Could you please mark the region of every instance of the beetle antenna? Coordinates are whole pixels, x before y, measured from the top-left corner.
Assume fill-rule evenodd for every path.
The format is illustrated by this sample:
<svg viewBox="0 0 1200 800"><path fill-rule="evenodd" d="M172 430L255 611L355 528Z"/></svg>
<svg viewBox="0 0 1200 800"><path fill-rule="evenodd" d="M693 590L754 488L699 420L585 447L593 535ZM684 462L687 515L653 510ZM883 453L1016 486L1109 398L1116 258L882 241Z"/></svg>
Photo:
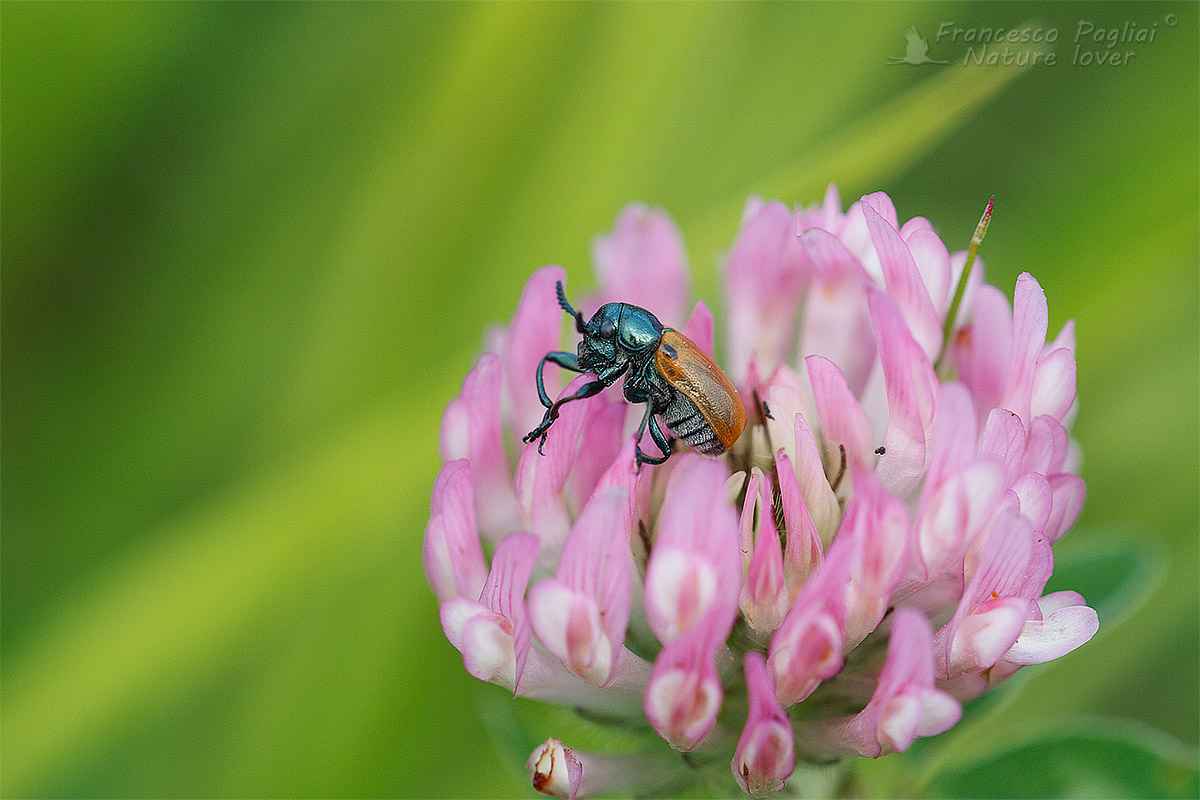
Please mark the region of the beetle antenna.
<svg viewBox="0 0 1200 800"><path fill-rule="evenodd" d="M560 307L567 313L575 318L577 330L582 334L585 324L581 314L574 309L572 307L566 298L562 282L558 281L556 284L556 293Z"/></svg>
<svg viewBox="0 0 1200 800"><path fill-rule="evenodd" d="M556 284L556 292L559 305L565 312L572 316L576 316L577 312L572 307L566 298L562 282L558 281Z"/></svg>

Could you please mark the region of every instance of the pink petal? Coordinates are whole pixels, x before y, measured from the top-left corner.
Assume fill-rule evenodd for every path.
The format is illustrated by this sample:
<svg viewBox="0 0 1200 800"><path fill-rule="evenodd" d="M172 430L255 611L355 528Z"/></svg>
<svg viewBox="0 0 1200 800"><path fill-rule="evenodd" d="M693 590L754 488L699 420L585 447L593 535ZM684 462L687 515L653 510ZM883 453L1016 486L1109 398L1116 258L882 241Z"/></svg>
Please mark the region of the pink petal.
<svg viewBox="0 0 1200 800"><path fill-rule="evenodd" d="M723 698L723 690L714 666L715 655L730 629L702 622L693 626L665 646L656 659L644 697L643 709L652 726L675 750L691 751L705 739L715 723ZM722 613L714 608L710 613L715 617Z"/></svg>
<svg viewBox="0 0 1200 800"><path fill-rule="evenodd" d="M1059 420L1064 420L1071 408L1076 396L1076 361L1073 353L1065 348L1060 348L1039 359L1033 379L1031 394L1031 413L1034 417L1048 415Z"/></svg>
<svg viewBox="0 0 1200 800"><path fill-rule="evenodd" d="M1030 407L1031 396L1037 360L1045 344L1048 324L1048 310L1044 292L1036 280L1028 273L1022 273L1018 278L1014 296L1013 327L1013 348L1008 371L1008 381L1001 405L1012 410L1028 424L1031 420Z"/></svg>
<svg viewBox="0 0 1200 800"><path fill-rule="evenodd" d="M835 541L828 551L822 565L811 575L794 604L770 642L768 663L775 681L777 696L785 707L801 701L813 692L821 681L833 676L842 668L844 643L845 596L853 545L848 539Z"/></svg>
<svg viewBox="0 0 1200 800"><path fill-rule="evenodd" d="M550 552L556 549L566 536L570 524L562 492L572 467L578 447L580 435L591 404L604 401L597 396L564 404L558 419L550 428L541 454L536 440L526 445L519 459L514 480L517 497L530 531L538 536ZM575 378L559 396L567 396L592 379L591 375L580 375Z"/></svg>
<svg viewBox="0 0 1200 800"><path fill-rule="evenodd" d="M799 242L818 280L828 284L848 284L860 286L869 282L870 278L863 270L858 259L835 234L826 229L812 227L795 231Z"/></svg>
<svg viewBox="0 0 1200 800"><path fill-rule="evenodd" d="M528 603L532 624L539 641L573 673L591 685L602 686L609 680L616 658L612 642L603 636L600 614L596 601L587 595L574 590L563 581L551 579L537 584L530 592Z"/></svg>
<svg viewBox="0 0 1200 800"><path fill-rule="evenodd" d="M861 752L868 757L906 751L915 739L921 723L923 708L920 696L916 694L902 694L891 698L880 709L874 746Z"/></svg>
<svg viewBox="0 0 1200 800"><path fill-rule="evenodd" d="M719 581L715 565L705 559L698 558L678 547L669 547L658 545L652 551L653 574L647 569L646 593L647 620L651 628L662 642L669 642L693 625L713 603L717 593Z"/></svg>
<svg viewBox="0 0 1200 800"><path fill-rule="evenodd" d="M1051 542L1055 542L1073 526L1082 508L1086 493L1084 481L1076 475L1060 474L1050 477L1049 482L1052 497L1051 504L1051 511L1043 532Z"/></svg>
<svg viewBox="0 0 1200 800"><path fill-rule="evenodd" d="M1079 447L1077 442L1068 439L1066 454L1060 467L1061 472L1068 472L1078 474L1082 463L1082 452Z"/></svg>
<svg viewBox="0 0 1200 800"><path fill-rule="evenodd" d="M462 597L454 597L441 603L439 607L439 619L448 641L457 649L461 651L463 630L469 621L481 614L498 617L499 615L489 611L477 601Z"/></svg>
<svg viewBox="0 0 1200 800"><path fill-rule="evenodd" d="M728 343L732 373L738 379L744 375L752 355L757 354L760 362L771 366L788 361L793 340L795 310L809 279L807 261L794 236L794 216L783 203L769 202L748 206L743 223L727 260L726 283L729 301Z"/></svg>
<svg viewBox="0 0 1200 800"><path fill-rule="evenodd" d="M1002 502L995 514L990 526L981 536L985 537L972 578L975 593L971 601L975 606L989 598L1018 595L1027 584L1030 575L1037 568L1035 555L1046 553L1035 545L1036 537L1028 520L1019 515L1016 504L1007 505ZM1031 595L1025 595L1026 599L1033 599Z"/></svg>
<svg viewBox="0 0 1200 800"><path fill-rule="evenodd" d="M838 238L860 263L866 274L870 276L872 282L882 283L882 275L878 259L870 240L870 235L860 201L851 205L844 216L839 230L834 231Z"/></svg>
<svg viewBox="0 0 1200 800"><path fill-rule="evenodd" d="M736 387L742 397L753 398L757 393L760 398L765 389L765 385L757 356L751 355L747 366L735 382ZM733 373L727 373L732 377Z"/></svg>
<svg viewBox="0 0 1200 800"><path fill-rule="evenodd" d="M899 229L898 215L894 204L889 195L881 191L865 195L860 200L864 217L868 217L868 211L873 212L888 225L894 229ZM868 231L870 231L871 222L867 220Z"/></svg>
<svg viewBox="0 0 1200 800"><path fill-rule="evenodd" d="M910 532L907 512L899 501L887 493L874 474L856 465L852 470L853 493L837 538L845 537L854 547L850 565L850 580L846 587L846 638L848 647L855 646L878 625L886 612L892 593L906 570L910 552Z"/></svg>
<svg viewBox="0 0 1200 800"><path fill-rule="evenodd" d="M498 613L511 623L515 660L514 691L518 688L528 653L531 629L524 600L524 596L536 562L540 543L536 537L529 534L519 533L508 536L501 542L493 556L490 573L480 596L480 603Z"/></svg>
<svg viewBox="0 0 1200 800"><path fill-rule="evenodd" d="M1058 609L1042 620L1031 620L1026 622L1016 642L1003 657L1005 661L1025 665L1042 663L1065 655L1091 639L1098 630L1099 625L1097 611L1084 605L1074 605Z"/></svg>
<svg viewBox="0 0 1200 800"><path fill-rule="evenodd" d="M631 434L625 438L618 455L600 478L593 493L593 497L615 488L622 490L629 501L626 509L626 513L620 523L627 534L624 538L624 544L628 550L629 537L628 533L632 530L633 516L638 490L642 484L641 473L637 466L635 456L636 438ZM614 541L614 548L618 545Z"/></svg>
<svg viewBox="0 0 1200 800"><path fill-rule="evenodd" d="M618 216L611 234L594 239L592 253L601 289L600 302L626 302L649 310L668 326L681 322L688 288L686 258L683 241L679 231L667 213L660 208L650 209L641 204L630 204L623 209Z"/></svg>
<svg viewBox="0 0 1200 800"><path fill-rule="evenodd" d="M645 699L645 711L647 718L663 738L675 749L686 752L698 746L712 729L723 698L723 692L714 670L692 671L681 668L664 668L652 677Z"/></svg>
<svg viewBox="0 0 1200 800"><path fill-rule="evenodd" d="M868 298L885 377L888 405L888 427L884 442L885 452L880 457L876 470L887 491L898 496L907 496L923 478L927 467L928 443L932 434L935 400L938 383L929 360L913 338L888 296L872 290Z"/></svg>
<svg viewBox="0 0 1200 800"><path fill-rule="evenodd" d="M1012 490L1018 497L1020 501L1021 514L1030 521L1035 531L1043 531L1051 513L1052 497L1050 486L1046 478L1037 473L1030 472L1020 477L1013 486Z"/></svg>
<svg viewBox="0 0 1200 800"><path fill-rule="evenodd" d="M791 722L776 699L773 684L762 655L756 651L749 651L744 658L744 671L750 705L749 714L738 743L731 765L734 776L744 791L756 797L765 797L768 793L782 790L795 767L795 755Z"/></svg>
<svg viewBox="0 0 1200 800"><path fill-rule="evenodd" d="M951 678L971 669L989 667L1002 657L1015 640L1028 616L1030 600L1013 596L1026 581L1033 554L1033 537L1029 522L1015 513L1015 502L1012 510L1006 506L997 511L990 527L980 534L983 543L975 567L968 570L968 581L954 616L935 636L935 656L938 674L945 678Z"/></svg>
<svg viewBox="0 0 1200 800"><path fill-rule="evenodd" d="M1004 469L1005 486L1011 486L1025 469L1024 465L1026 441L1025 427L1018 416L1012 412L1001 408L996 408L989 413L979 445L979 454L981 458L998 464Z"/></svg>
<svg viewBox="0 0 1200 800"><path fill-rule="evenodd" d="M1052 417L1043 415L1034 419L1030 428L1024 461L1024 470L1036 472L1047 476L1055 474L1060 471L1068 453L1069 437L1063 425Z"/></svg>
<svg viewBox="0 0 1200 800"><path fill-rule="evenodd" d="M933 675L932 628L928 620L920 611L907 607L897 608L889 640L887 658L881 672L875 694L883 696L893 695L902 691L911 684L925 689L933 685Z"/></svg>
<svg viewBox="0 0 1200 800"><path fill-rule="evenodd" d="M787 538L784 556L784 573L790 596L793 600L812 571L819 567L823 552L823 544L815 524L805 504L791 461L783 451L776 453L775 463L780 487L780 499L787 531Z"/></svg>
<svg viewBox="0 0 1200 800"><path fill-rule="evenodd" d="M915 228L909 231L909 225L923 218L913 218L901 230L901 235L907 245L933 307L936 311L938 316L944 318L952 298L950 255L941 238L930 228Z"/></svg>
<svg viewBox="0 0 1200 800"><path fill-rule="evenodd" d="M1058 349L1065 349L1073 355L1077 352L1074 320L1068 320L1063 326L1059 333L1053 341L1049 342L1043 350L1042 358Z"/></svg>
<svg viewBox="0 0 1200 800"><path fill-rule="evenodd" d="M804 267L806 263L795 240L794 230L795 220L793 212L781 202L771 200L748 210L729 256L727 269L729 280L741 279L745 282L729 284L730 296L750 291L760 295L763 299L788 302L787 298L770 296L784 287L802 287L806 277Z"/></svg>
<svg viewBox="0 0 1200 800"><path fill-rule="evenodd" d="M467 673L481 680L497 684L516 692L528 653L529 629L523 598L537 555L538 539L527 534L513 534L502 542L493 558L492 568L478 602L464 597L456 597L442 603L439 610L440 619L447 638L462 653Z"/></svg>
<svg viewBox="0 0 1200 800"><path fill-rule="evenodd" d="M964 619L955 640L955 651L961 651L957 658L952 655L952 660L978 668L989 668L1006 655L1020 634L1027 618L1029 602L1017 597L1003 597L985 602Z"/></svg>
<svg viewBox="0 0 1200 800"><path fill-rule="evenodd" d="M726 613L718 618L723 624L732 625L737 612L737 595L741 574L737 550L737 514L725 500L723 488L729 471L719 462L703 458L676 479L676 474L672 475L655 534L655 541L645 572L645 601L647 622L661 642L668 643L701 619L718 619L709 616L714 608L723 607Z"/></svg>
<svg viewBox="0 0 1200 800"><path fill-rule="evenodd" d="M779 686L779 699L786 707L805 699L825 680L837 674L842 668L845 639L841 628L832 614L826 610L817 608L796 615L787 636L780 637L778 633L773 637L771 654L774 674Z"/></svg>
<svg viewBox="0 0 1200 800"><path fill-rule="evenodd" d="M924 615L912 608L897 608L888 641L887 655L873 696L863 711L847 723L845 729L851 745L862 755L870 757L906 750L918 736L939 733L956 723L961 714L961 707L949 696L934 687L933 633L930 624Z"/></svg>
<svg viewBox="0 0 1200 800"><path fill-rule="evenodd" d="M826 358L819 356L808 356L805 360L809 374L825 447L825 456L836 467L839 461L839 445L844 446L848 463L856 461L863 464L870 464L874 461L871 426L867 416L850 390L840 369Z"/></svg>
<svg viewBox="0 0 1200 800"><path fill-rule="evenodd" d="M519 676L513 634L508 621L498 614L478 614L465 623L461 636L461 650L466 671L477 679L494 683L515 692Z"/></svg>
<svg viewBox="0 0 1200 800"><path fill-rule="evenodd" d="M926 218L922 216L916 216L911 218L901 225L899 229L900 235L907 244L913 235L920 231L933 232L933 227L931 222Z"/></svg>
<svg viewBox="0 0 1200 800"><path fill-rule="evenodd" d="M1034 532L1032 537L1030 562L1022 576L1022 580L1006 592L1020 598L1033 600L1040 596L1053 572L1054 560L1052 547L1048 539L1039 532ZM1030 614L1036 616L1040 611L1035 603L1030 609Z"/></svg>
<svg viewBox="0 0 1200 800"><path fill-rule="evenodd" d="M739 607L753 630L760 635L768 635L776 629L788 609L790 597L784 576L783 555L776 526L772 496L768 480L764 479L755 467L751 487L759 490L753 495L748 492L743 520L757 516L758 522L752 553L747 569L746 578L739 597ZM753 512L757 496L757 515Z"/></svg>
<svg viewBox="0 0 1200 800"><path fill-rule="evenodd" d="M786 366L780 366L771 375L765 386L758 390L758 396L767 405L769 416L764 413L766 427L771 445L776 451L783 450L792 458L796 452L795 420L796 414L815 415L810 389L803 383L801 375Z"/></svg>
<svg viewBox="0 0 1200 800"><path fill-rule="evenodd" d="M1046 618L1058 610L1073 606L1085 606L1086 602L1082 595L1075 591L1065 590L1045 595L1037 599L1037 604L1042 618Z"/></svg>
<svg viewBox="0 0 1200 800"><path fill-rule="evenodd" d="M931 494L923 493L921 510L915 524L915 538L923 570L918 571L916 562L909 567L911 584L897 594L905 595L947 575L955 564L961 566L964 553L968 545L992 516L1003 489L1003 474L997 465L985 462L974 464L952 476Z"/></svg>
<svg viewBox="0 0 1200 800"><path fill-rule="evenodd" d="M875 357L875 343L865 302L864 287L872 282L856 258L839 239L827 230L810 229L799 232L799 243L813 266L815 282L805 301L799 346L801 355L822 355L834 362L843 370L853 391L861 393Z"/></svg>
<svg viewBox="0 0 1200 800"><path fill-rule="evenodd" d="M715 324L712 312L703 300L698 300L691 315L683 329L683 335L693 342L710 357L714 356L714 346Z"/></svg>
<svg viewBox="0 0 1200 800"><path fill-rule="evenodd" d="M631 569L632 565L629 553L628 498L623 490L613 489L593 498L582 512L564 546L555 578L541 582L530 592L529 609L534 631L541 642L573 672L593 685L602 686L610 679L622 646L629 614Z"/></svg>
<svg viewBox="0 0 1200 800"><path fill-rule="evenodd" d="M962 384L948 382L939 388L935 408L934 427L930 445L929 467L925 480L924 495L930 494L951 477L962 472L976 458L977 422L970 395Z"/></svg>
<svg viewBox="0 0 1200 800"><path fill-rule="evenodd" d="M863 212L875 249L879 256L888 294L897 307L912 338L921 347L928 361L936 358L941 348L941 318L934 308L928 291L909 249L893 223L883 217L877 204L885 211L878 194L864 197L862 202Z"/></svg>
<svg viewBox="0 0 1200 800"><path fill-rule="evenodd" d="M565 315L557 303L556 282L567 280L562 267L548 266L535 272L525 285L500 355L504 381L504 403L505 415L511 429L522 435L537 426L543 415L544 409L539 400L534 382L537 365L547 352L559 350ZM550 366L545 375L550 395L559 379L550 373L558 370Z"/></svg>
<svg viewBox="0 0 1200 800"><path fill-rule="evenodd" d="M470 466L465 459L446 464L435 481L431 503L431 516L423 543L422 556L427 578L439 599L444 600L459 596L477 600L486 579L487 571L475 518Z"/></svg>
<svg viewBox="0 0 1200 800"><path fill-rule="evenodd" d="M839 192L836 184L831 183L827 188L821 204L813 209L807 217L811 220L808 227L816 226L831 230L837 230L840 226L843 215Z"/></svg>
<svg viewBox="0 0 1200 800"><path fill-rule="evenodd" d="M748 569L754 548L754 520L763 474L760 469L752 469L747 485L742 508L739 514L738 543L744 572Z"/></svg>
<svg viewBox="0 0 1200 800"><path fill-rule="evenodd" d="M959 378L969 389L975 401L976 408L983 413L1001 405L1012 352L1012 316L1007 300L1001 292L992 285L980 285L971 308L971 323L957 331L952 344L953 359Z"/></svg>
<svg viewBox="0 0 1200 800"><path fill-rule="evenodd" d="M590 586L592 580L596 580L600 607L604 620L604 635L619 648L624 641L630 610L632 571L630 490L617 486L594 498L582 512L576 523L596 526L577 549L572 545L565 547L559 565L559 573L573 581L575 585Z"/></svg>
<svg viewBox="0 0 1200 800"><path fill-rule="evenodd" d="M936 689L923 693L922 698L923 705L922 712L922 719L917 731L917 737L927 737L940 734L948 730L958 723L962 716L963 710L961 704L952 696L946 692Z"/></svg>
<svg viewBox="0 0 1200 800"><path fill-rule="evenodd" d="M442 417L439 432L439 452L444 462L469 458L470 419L466 401L460 396L451 400L447 405ZM495 354L489 354L493 359Z"/></svg>
<svg viewBox="0 0 1200 800"><path fill-rule="evenodd" d="M798 350L801 355L819 355L828 358L841 369L852 392L860 395L867 383L876 357L876 343L861 281L835 283L818 280L807 296L802 315L802 327Z"/></svg>
<svg viewBox="0 0 1200 800"><path fill-rule="evenodd" d="M629 406L624 400L614 397L609 403L599 397L592 404L600 409L586 417L578 453L568 476L565 489L572 510L578 513L596 489L602 475L614 464L622 448L627 442L624 432Z"/></svg>
<svg viewBox="0 0 1200 800"><path fill-rule="evenodd" d="M798 413L795 418L796 470L803 501L823 542L827 545L832 540L841 518L841 506L825 474L817 442L803 415Z"/></svg>
<svg viewBox="0 0 1200 800"><path fill-rule="evenodd" d="M464 380L461 394L447 406L442 428L442 448L444 460L466 458L470 460L475 492L474 502L481 529L490 539L497 540L517 526L519 514L509 468L503 446L500 411L501 381L499 356L486 352Z"/></svg>

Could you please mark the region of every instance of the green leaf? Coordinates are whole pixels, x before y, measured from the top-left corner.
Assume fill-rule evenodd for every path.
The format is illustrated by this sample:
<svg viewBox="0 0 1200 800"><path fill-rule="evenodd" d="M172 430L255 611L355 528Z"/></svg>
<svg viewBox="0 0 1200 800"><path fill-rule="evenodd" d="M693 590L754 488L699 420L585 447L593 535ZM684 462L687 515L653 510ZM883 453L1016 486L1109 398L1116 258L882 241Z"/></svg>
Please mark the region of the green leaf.
<svg viewBox="0 0 1200 800"><path fill-rule="evenodd" d="M929 797L999 797L1022 798L1065 797L1114 798L1195 798L1200 790L1196 751L1161 732L1125 720L1106 718L1079 718L1029 738L999 753L939 776L928 787Z"/></svg>

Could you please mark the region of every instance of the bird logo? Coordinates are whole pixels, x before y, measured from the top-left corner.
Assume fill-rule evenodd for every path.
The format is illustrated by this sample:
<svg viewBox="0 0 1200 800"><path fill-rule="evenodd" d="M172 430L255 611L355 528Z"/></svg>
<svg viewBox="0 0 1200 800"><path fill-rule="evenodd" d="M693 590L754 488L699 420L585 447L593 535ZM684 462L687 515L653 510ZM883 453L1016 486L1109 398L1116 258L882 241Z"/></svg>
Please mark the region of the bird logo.
<svg viewBox="0 0 1200 800"><path fill-rule="evenodd" d="M934 60L929 57L929 45L926 39L922 37L915 25L906 32L906 53L902 58L888 57L888 64L908 64L912 65L933 64L946 64L950 62Z"/></svg>

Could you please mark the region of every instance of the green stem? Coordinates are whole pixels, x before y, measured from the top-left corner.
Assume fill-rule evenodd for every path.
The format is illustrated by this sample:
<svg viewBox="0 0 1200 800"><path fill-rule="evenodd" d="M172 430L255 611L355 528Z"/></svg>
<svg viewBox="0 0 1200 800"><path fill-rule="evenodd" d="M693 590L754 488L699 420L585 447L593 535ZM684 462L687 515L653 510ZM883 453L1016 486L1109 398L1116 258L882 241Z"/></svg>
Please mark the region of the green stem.
<svg viewBox="0 0 1200 800"><path fill-rule="evenodd" d="M962 272L959 279L953 299L944 322L942 348L934 365L935 371L939 371L949 348L955 319L964 294L977 252L989 226L994 204L994 194L989 200L985 210L971 240Z"/></svg>

